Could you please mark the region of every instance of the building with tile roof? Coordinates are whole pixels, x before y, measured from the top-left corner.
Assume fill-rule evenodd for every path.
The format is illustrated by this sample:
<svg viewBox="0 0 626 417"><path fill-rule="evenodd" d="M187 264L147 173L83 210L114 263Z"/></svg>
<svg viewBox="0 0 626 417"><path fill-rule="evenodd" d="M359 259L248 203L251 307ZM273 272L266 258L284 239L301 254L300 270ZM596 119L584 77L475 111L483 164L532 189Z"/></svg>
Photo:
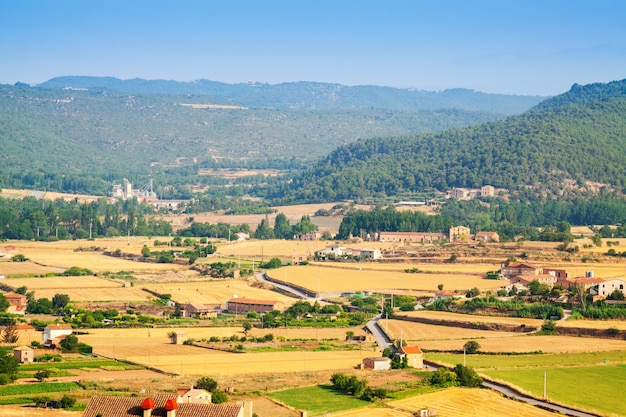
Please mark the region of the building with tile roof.
<svg viewBox="0 0 626 417"><path fill-rule="evenodd" d="M176 394L156 394L149 398L133 397L95 396L91 398L82 416L87 417L130 417L134 416L145 417L252 417L252 411L251 402L249 408L242 403L217 404L176 402Z"/></svg>

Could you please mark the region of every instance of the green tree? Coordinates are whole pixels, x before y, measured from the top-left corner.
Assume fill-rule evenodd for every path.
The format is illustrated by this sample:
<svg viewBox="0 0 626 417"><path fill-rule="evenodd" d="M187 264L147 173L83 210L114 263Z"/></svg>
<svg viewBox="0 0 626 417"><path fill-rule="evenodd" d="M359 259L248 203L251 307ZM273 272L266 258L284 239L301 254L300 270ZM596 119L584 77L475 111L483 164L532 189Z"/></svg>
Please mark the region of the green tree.
<svg viewBox="0 0 626 417"><path fill-rule="evenodd" d="M480 348L480 346L478 342L471 340L473 341L469 341L464 344L464 352L465 352L469 354L473 354L477 353Z"/></svg>
<svg viewBox="0 0 626 417"><path fill-rule="evenodd" d="M35 373L34 376L39 382L43 382L46 379L50 377L50 371L46 369L42 370L40 370Z"/></svg>
<svg viewBox="0 0 626 417"><path fill-rule="evenodd" d="M249 331L252 329L252 326L250 322L248 321L244 321L242 324L243 330L245 335L247 336Z"/></svg>
<svg viewBox="0 0 626 417"><path fill-rule="evenodd" d="M274 238L274 231L269 225L269 221L267 217L267 215L265 218L261 220L261 222L255 231L254 236L256 239L260 239L265 240Z"/></svg>
<svg viewBox="0 0 626 417"><path fill-rule="evenodd" d="M218 387L218 383L215 379L208 377L204 376L197 380L195 385L194 386L195 389L202 389L207 391L212 392L216 391Z"/></svg>
<svg viewBox="0 0 626 417"><path fill-rule="evenodd" d="M228 402L228 398L227 394L223 391L219 390L216 390L212 392L212 400L211 400L213 404L219 404L223 403Z"/></svg>
<svg viewBox="0 0 626 417"><path fill-rule="evenodd" d="M293 239L293 233L292 228L285 214L280 213L275 217L274 234L275 238L280 239Z"/></svg>
<svg viewBox="0 0 626 417"><path fill-rule="evenodd" d="M77 336L73 334L68 334L70 335L66 335L64 339L60 342L60 346L63 352L73 352L77 351L79 344L79 342Z"/></svg>
<svg viewBox="0 0 626 417"><path fill-rule="evenodd" d="M10 381L14 381L17 377L18 370L19 364L16 358L11 354L0 357L0 375L6 375L6 379Z"/></svg>
<svg viewBox="0 0 626 417"><path fill-rule="evenodd" d="M482 383L482 379L472 368L459 364L457 364L454 369L455 374L456 372L458 382L461 386L472 387L479 387Z"/></svg>
<svg viewBox="0 0 626 417"><path fill-rule="evenodd" d="M444 367L440 367L433 372L430 377L429 381L431 385L433 385L444 388L458 385L457 377L456 373L451 371Z"/></svg>
<svg viewBox="0 0 626 417"><path fill-rule="evenodd" d="M4 295L5 294L0 293L0 312L5 312L6 310L10 305L10 304Z"/></svg>
<svg viewBox="0 0 626 417"><path fill-rule="evenodd" d="M16 343L19 341L19 337L18 333L17 328L14 322L11 322L5 326L1 339L3 343L12 344Z"/></svg>
<svg viewBox="0 0 626 417"><path fill-rule="evenodd" d="M626 298L625 297L622 291L616 288L612 293L607 296L607 300L617 300L622 301Z"/></svg>
<svg viewBox="0 0 626 417"><path fill-rule="evenodd" d="M278 268L282 266L282 261L278 258L271 258L269 261L261 265L262 268L269 269L274 269Z"/></svg>
<svg viewBox="0 0 626 417"><path fill-rule="evenodd" d="M56 309L63 309L70 301L70 297L66 294L55 294L53 298L52 299L52 307Z"/></svg>

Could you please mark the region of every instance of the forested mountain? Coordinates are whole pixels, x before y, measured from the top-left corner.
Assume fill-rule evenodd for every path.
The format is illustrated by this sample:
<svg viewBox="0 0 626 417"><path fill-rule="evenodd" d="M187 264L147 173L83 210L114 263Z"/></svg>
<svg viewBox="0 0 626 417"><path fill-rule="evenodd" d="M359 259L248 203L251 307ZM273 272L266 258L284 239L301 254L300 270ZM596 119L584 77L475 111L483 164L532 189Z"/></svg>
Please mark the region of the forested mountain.
<svg viewBox="0 0 626 417"><path fill-rule="evenodd" d="M505 116L491 113L453 109L437 109L410 111L373 108L304 110L277 109L266 107L224 106L225 101L208 96L188 96L155 93L138 95L101 89L46 89L19 84L14 86L0 84L0 187L33 188L103 195L112 182L125 177L144 183L146 176L167 173L169 177L158 181L163 185L185 182L189 184L208 181L207 177L198 178L198 169L217 167L278 168L292 169L302 167L327 154L338 146L366 137L416 134L496 120Z"/></svg>
<svg viewBox="0 0 626 417"><path fill-rule="evenodd" d="M464 110L506 114L519 114L540 102L544 98L537 96L526 96L483 93L465 89L450 89L438 92L375 86L346 86L337 84L310 82L297 82L276 84L256 83L229 84L207 80L198 80L190 82L182 82L167 80L150 80L138 79L122 80L110 77L66 76L52 79L38 86L53 89L74 88L107 90L142 95L149 94L203 96L211 97L217 103L256 107L267 107L285 110L339 110L372 109L399 111L415 111L445 109L451 108Z"/></svg>
<svg viewBox="0 0 626 417"><path fill-rule="evenodd" d="M626 182L626 79L606 84L574 85L568 93L550 99L521 115L482 125L417 136L366 139L340 147L310 169L295 177L291 183L274 184L270 189L261 191L264 195L282 202L309 201L335 201L347 199L381 198L434 189L441 191L454 187L477 187L488 184L509 190L516 196L551 197L588 191L604 186L621 192Z"/></svg>

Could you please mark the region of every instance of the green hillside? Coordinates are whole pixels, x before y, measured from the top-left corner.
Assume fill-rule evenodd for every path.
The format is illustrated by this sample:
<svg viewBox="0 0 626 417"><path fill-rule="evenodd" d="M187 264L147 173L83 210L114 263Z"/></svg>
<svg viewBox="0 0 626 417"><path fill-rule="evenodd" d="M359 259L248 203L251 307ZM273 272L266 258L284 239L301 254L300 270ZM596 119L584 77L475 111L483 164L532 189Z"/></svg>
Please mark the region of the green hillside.
<svg viewBox="0 0 626 417"><path fill-rule="evenodd" d="M270 168L292 169L302 167L327 154L339 146L366 137L416 134L497 120L504 116L491 113L452 109L406 111L371 108L351 109L293 110L241 105L225 107L223 101L207 96L152 94L134 95L100 89L48 89L24 86L0 85L0 157L4 163L0 165L0 186L34 188L102 194L110 181L128 177L142 182L145 176L166 173L188 184L199 181L196 175L199 168L226 167Z"/></svg>
<svg viewBox="0 0 626 417"><path fill-rule="evenodd" d="M569 92L551 99L521 115L477 126L424 135L369 139L342 146L305 172L295 177L289 186L277 184L262 193L280 202L299 201L335 201L345 199L361 199L408 195L415 192L433 190L443 191L453 187L479 187L486 184L507 189L519 196L528 195L553 197L565 194L593 191L603 186L620 191L626 184L626 79L607 84L575 85Z"/></svg>

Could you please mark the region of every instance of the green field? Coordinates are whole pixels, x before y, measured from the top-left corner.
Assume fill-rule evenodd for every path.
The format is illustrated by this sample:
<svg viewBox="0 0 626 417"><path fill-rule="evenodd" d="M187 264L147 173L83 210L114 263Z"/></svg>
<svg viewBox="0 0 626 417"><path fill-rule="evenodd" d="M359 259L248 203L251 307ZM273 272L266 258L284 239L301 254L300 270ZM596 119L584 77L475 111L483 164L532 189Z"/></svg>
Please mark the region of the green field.
<svg viewBox="0 0 626 417"><path fill-rule="evenodd" d="M623 400L623 384L626 380L626 351L610 351L567 354L484 355L465 355L465 363L487 377L513 385L538 398L543 398L544 370L547 377L547 397L551 401L604 415L617 416L626 415L626 404ZM452 366L464 361L463 354L426 353L425 359Z"/></svg>
<svg viewBox="0 0 626 417"><path fill-rule="evenodd" d="M547 398L551 401L572 406L590 411L594 411L603 415L626 415L626 404L623 397L623 384L626 379L626 366L622 365L604 365L606 366L548 368L532 369L504 370L499 371L493 370L480 372L491 378L508 382L540 398L543 397L544 370L546 374Z"/></svg>
<svg viewBox="0 0 626 417"><path fill-rule="evenodd" d="M94 368L123 370L140 369L139 366L113 360L105 359L97 359L95 360L91 359L89 360L75 360L69 361L65 360L61 362L40 362L20 365L19 371L22 372L35 371L49 369L81 369Z"/></svg>
<svg viewBox="0 0 626 417"><path fill-rule="evenodd" d="M309 415L314 416L355 408L366 407L372 403L367 402L332 389L329 385L322 385L281 391L268 394L268 397L272 398L288 405L296 409L308 411Z"/></svg>
<svg viewBox="0 0 626 417"><path fill-rule="evenodd" d="M22 395L29 394L43 394L55 392L65 392L73 390L78 390L82 389L79 385L74 382L62 383L49 383L41 382L43 383L25 384L13 385L0 387L0 396Z"/></svg>

